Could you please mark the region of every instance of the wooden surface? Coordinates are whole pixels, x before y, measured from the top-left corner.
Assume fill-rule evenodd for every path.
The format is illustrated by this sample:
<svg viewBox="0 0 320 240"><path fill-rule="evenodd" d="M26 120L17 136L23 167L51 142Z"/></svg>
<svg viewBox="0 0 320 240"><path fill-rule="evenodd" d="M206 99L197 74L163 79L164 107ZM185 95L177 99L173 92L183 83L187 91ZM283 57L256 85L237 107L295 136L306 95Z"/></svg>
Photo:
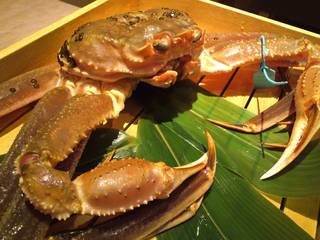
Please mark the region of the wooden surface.
<svg viewBox="0 0 320 240"><path fill-rule="evenodd" d="M30 1L24 0L1 0L0 3L0 50L35 32L61 18L79 9L79 6L71 4L70 3L57 0L34 0Z"/></svg>
<svg viewBox="0 0 320 240"><path fill-rule="evenodd" d="M305 36L320 44L319 35L279 23L238 10L227 7L207 1L199 1L195 7L193 0L175 1L150 1L144 0L138 1L112 0L108 1L104 0L98 0L87 6L62 19L32 35L14 44L0 52L0 70L1 72L0 81L4 81L9 78L25 71L50 62L55 61L57 50L66 37L70 35L76 27L87 21L104 17L118 13L133 10L141 10L153 7L172 7L181 9L186 11L203 27L210 31L268 31L287 34L298 37ZM291 218L312 236L315 237L318 218L319 206L319 198L297 199L283 199L279 197L273 197L262 194L276 206L283 209L283 212ZM141 110L142 106L138 106L133 100L129 100L125 111L121 113L120 118L109 124L113 127L126 130L130 135L136 135L136 116ZM275 102L278 98L272 98L256 92L249 102L249 92L246 96L236 97L226 97L231 101L242 107L246 107L254 112L261 111ZM0 133L0 154L6 153L18 131L23 123L26 115L16 121ZM246 74L246 69L240 69L236 74L233 81L235 85L238 77ZM225 76L226 80L229 76Z"/></svg>

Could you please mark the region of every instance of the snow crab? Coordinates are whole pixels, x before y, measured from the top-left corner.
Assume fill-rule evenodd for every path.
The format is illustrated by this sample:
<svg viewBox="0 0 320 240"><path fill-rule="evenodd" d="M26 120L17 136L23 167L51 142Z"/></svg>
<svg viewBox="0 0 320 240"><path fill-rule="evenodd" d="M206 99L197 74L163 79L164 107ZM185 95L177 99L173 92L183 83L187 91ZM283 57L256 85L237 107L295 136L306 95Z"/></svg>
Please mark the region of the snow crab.
<svg viewBox="0 0 320 240"><path fill-rule="evenodd" d="M22 132L8 155L14 157L22 191L36 209L57 219L66 219L72 214L115 215L125 212L156 199L170 198L170 194L188 178L194 174L203 180L202 191L188 191L195 200L200 199L212 184L214 169L212 162L207 168L207 158L212 155L213 150L194 163L180 168L171 168L161 163L152 163L139 159L126 159L118 161L107 161L72 181L68 173L54 168L71 154L79 143L93 129L108 119L116 118L124 107L124 101L132 92L140 81L162 88L170 87L177 80L230 71L238 66L258 62L261 57L259 40L261 33L207 34L183 11L164 8L122 14L86 24L78 28L69 40L65 41L58 54L58 65L52 65L34 70L9 80L0 85L0 117L41 98ZM264 177L268 177L280 171L287 165L303 150L319 127L319 48L304 39L297 40L282 36L267 34L268 60L286 66L306 64L306 69L299 80L295 91L263 114L258 116L245 125L240 126L213 121L218 124L249 132L261 131L273 125L295 111L297 116L292 136L286 150L280 160ZM210 145L212 150L212 140L208 137ZM178 214L171 214L171 218L175 218ZM275 111L279 117L274 119ZM187 208L192 202L183 206ZM294 98L295 108L292 107Z"/></svg>

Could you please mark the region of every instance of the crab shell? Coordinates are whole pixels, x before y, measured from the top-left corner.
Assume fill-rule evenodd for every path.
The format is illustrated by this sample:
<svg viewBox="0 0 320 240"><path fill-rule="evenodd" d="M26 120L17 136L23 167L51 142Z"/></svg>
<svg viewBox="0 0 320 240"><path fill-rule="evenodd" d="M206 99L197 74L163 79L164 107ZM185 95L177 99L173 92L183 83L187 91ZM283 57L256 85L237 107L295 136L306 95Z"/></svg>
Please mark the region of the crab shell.
<svg viewBox="0 0 320 240"><path fill-rule="evenodd" d="M162 9L153 9L142 12L133 12L117 15L83 25L76 30L70 40L65 42L58 55L58 59L63 70L75 75L108 82L113 82L123 78L129 77L140 78L151 77L164 70L174 69L179 67L179 62L187 60L198 59L202 49L204 38L203 32L185 12L164 8Z"/></svg>

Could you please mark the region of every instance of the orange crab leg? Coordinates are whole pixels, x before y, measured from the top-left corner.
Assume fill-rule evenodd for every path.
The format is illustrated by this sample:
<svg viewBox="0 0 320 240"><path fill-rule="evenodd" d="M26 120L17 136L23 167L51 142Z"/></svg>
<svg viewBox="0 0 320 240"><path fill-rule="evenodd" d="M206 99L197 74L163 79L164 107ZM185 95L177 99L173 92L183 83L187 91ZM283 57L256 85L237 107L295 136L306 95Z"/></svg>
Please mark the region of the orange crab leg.
<svg viewBox="0 0 320 240"><path fill-rule="evenodd" d="M316 45L312 45L309 41L302 39L297 40L286 37L265 34L267 39L267 47L269 50L267 54L267 62L281 66L288 66L307 65L306 69L298 81L296 89L283 99L273 106L249 121L245 125L231 124L211 119L210 121L221 126L244 132L255 133L260 132L283 120L292 113L296 112L296 119L289 142L283 154L277 163L267 172L260 179L267 179L278 173L292 162L302 151L311 140L319 128L320 123L319 108L320 84L319 67L320 48ZM260 62L261 56L260 45L258 39L262 33L253 33L245 34L241 33L239 34L231 34L209 35L207 38L207 46L200 58L202 63L202 71L206 74L212 74L230 71L237 67Z"/></svg>
<svg viewBox="0 0 320 240"><path fill-rule="evenodd" d="M222 34L207 34L207 38L205 43L204 50L200 56L201 66L201 73L207 75L232 71L237 67L260 63L261 59L261 52L260 39L261 35L266 35L266 45L269 50L266 55L267 62L278 66L282 66L286 67L291 66L301 66L306 65L311 52L311 50L316 57L319 53L319 49L313 46L305 39L295 39L284 36L280 36L263 33L226 33Z"/></svg>
<svg viewBox="0 0 320 240"><path fill-rule="evenodd" d="M16 174L12 174L15 172L15 160L21 153L26 144L28 144L35 135L37 131L44 123L49 121L61 108L64 104L71 96L69 90L65 88L56 88L42 98L32 112L28 121L23 126L9 151L1 162L0 187L0 212L5 216L11 216L7 218L2 218L1 226L6 226L5 231L0 232L0 238L21 239L26 235L41 239L45 236L47 230L49 225L50 220L47 216L42 216L32 209L29 204L25 201L25 198L21 191L17 186L19 181L19 176ZM77 155L69 156L69 160L77 161L80 154ZM12 229L17 229L17 231L12 231ZM80 152L84 149L78 149Z"/></svg>
<svg viewBox="0 0 320 240"><path fill-rule="evenodd" d="M255 117L251 119L244 124L233 124L220 121L212 119L207 119L211 122L217 125L234 130L250 133L258 133L263 131L269 128L282 121L295 112L294 101L294 93L293 91L281 100Z"/></svg>
<svg viewBox="0 0 320 240"><path fill-rule="evenodd" d="M28 104L41 98L45 93L58 86L60 78L59 68L57 64L52 64L26 73L13 78L0 84L0 118Z"/></svg>
<svg viewBox="0 0 320 240"><path fill-rule="evenodd" d="M26 149L18 159L17 164L17 168L21 175L20 185L23 191L36 208L42 209L42 211L47 213L49 209L55 212L54 215L60 218L66 216L58 211L61 207L61 212L68 208L73 209L78 207L74 202L77 198L73 190L73 187L68 173L54 169L57 164L66 158L69 153L71 153L80 140L86 136L86 133L103 121L108 118L115 117L115 114L111 97L107 95L84 95L71 98L55 116L37 132L37 134L28 145Z"/></svg>
<svg viewBox="0 0 320 240"><path fill-rule="evenodd" d="M261 177L261 179L265 179L270 177L278 173L292 162L300 154L316 133L320 128L320 104L319 100L320 96L320 66L318 63L314 63L307 67L307 68L300 78L295 92L295 96L296 118L293 128L291 137L287 146L281 157L276 164Z"/></svg>

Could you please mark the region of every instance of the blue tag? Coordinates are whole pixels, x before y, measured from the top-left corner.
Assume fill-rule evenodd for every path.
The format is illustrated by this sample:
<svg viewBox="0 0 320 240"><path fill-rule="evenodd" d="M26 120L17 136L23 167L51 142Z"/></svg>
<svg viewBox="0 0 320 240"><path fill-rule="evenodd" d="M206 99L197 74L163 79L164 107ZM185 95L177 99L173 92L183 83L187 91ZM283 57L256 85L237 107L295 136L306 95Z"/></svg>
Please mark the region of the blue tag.
<svg viewBox="0 0 320 240"><path fill-rule="evenodd" d="M270 68L266 65L265 56L267 51L266 47L266 43L265 36L261 35L261 53L262 57L259 71L255 73L253 77L254 83L254 87L257 88L268 88L279 85L283 85L288 83L287 81L281 82L279 82L275 81L275 74L276 74L275 70L274 70Z"/></svg>

